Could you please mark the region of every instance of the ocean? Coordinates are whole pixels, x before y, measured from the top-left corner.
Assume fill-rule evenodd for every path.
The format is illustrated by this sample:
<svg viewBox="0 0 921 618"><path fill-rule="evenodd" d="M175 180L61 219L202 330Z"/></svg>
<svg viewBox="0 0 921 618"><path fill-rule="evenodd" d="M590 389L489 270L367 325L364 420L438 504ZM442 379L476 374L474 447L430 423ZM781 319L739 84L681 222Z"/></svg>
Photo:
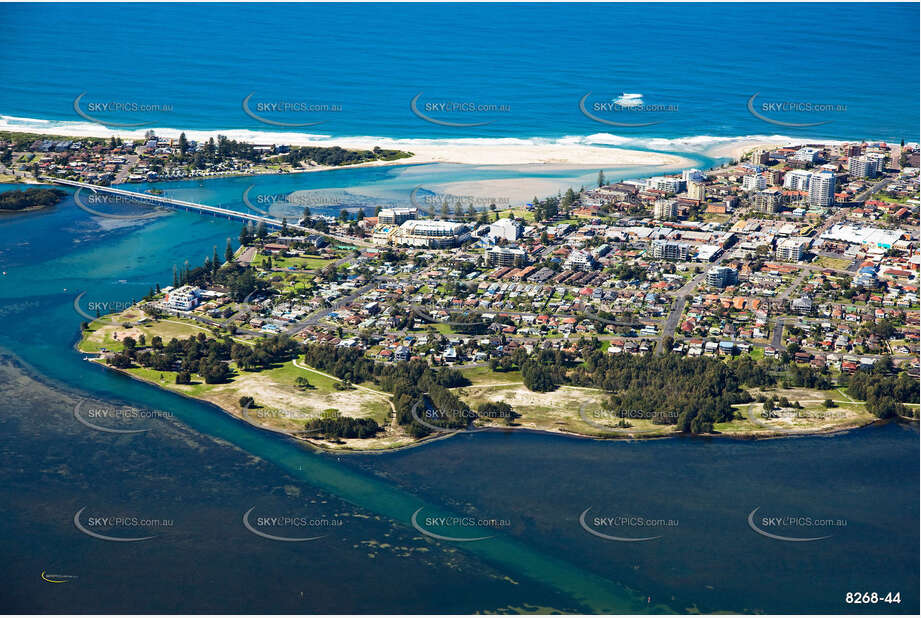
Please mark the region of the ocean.
<svg viewBox="0 0 921 618"><path fill-rule="evenodd" d="M438 140L467 143L586 143L695 153L743 136L787 136L798 139L918 141L919 6L911 3L834 4L466 4L405 4L227 4L218 9L208 4L5 4L0 7L0 128L41 131L93 125L78 111L100 121L143 126L118 128L120 132L150 128L211 131L271 144L280 132L310 135L320 140L367 136L386 146L392 140Z"/></svg>

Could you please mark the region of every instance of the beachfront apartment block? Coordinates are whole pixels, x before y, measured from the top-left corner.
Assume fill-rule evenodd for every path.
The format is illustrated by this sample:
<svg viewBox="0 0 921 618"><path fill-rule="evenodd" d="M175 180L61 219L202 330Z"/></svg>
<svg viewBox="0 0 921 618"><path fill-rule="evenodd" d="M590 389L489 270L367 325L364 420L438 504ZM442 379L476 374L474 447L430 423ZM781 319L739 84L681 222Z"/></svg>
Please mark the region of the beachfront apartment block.
<svg viewBox="0 0 921 618"><path fill-rule="evenodd" d="M870 153L870 154L848 158L848 173L851 178L875 178L884 168L884 158L879 156L873 156L877 153Z"/></svg>
<svg viewBox="0 0 921 618"><path fill-rule="evenodd" d="M674 177L661 176L659 177L652 177L647 180L646 185L646 189L658 190L673 195L679 193L681 186L681 179Z"/></svg>
<svg viewBox="0 0 921 618"><path fill-rule="evenodd" d="M793 170L785 173L783 180L783 188L796 191L808 191L811 178L812 178L813 173L805 170Z"/></svg>
<svg viewBox="0 0 921 618"><path fill-rule="evenodd" d="M809 163L814 163L818 160L818 156L821 151L819 149L811 147L803 147L796 151L793 157L793 160Z"/></svg>
<svg viewBox="0 0 921 618"><path fill-rule="evenodd" d="M835 174L829 171L823 171L813 175L810 181L808 201L811 206L827 207L833 205L835 200L834 196L836 183Z"/></svg>
<svg viewBox="0 0 921 618"><path fill-rule="evenodd" d="M501 239L512 242L515 242L521 235L523 231L523 226L518 221L508 218L500 219L489 225L489 230L488 235L491 240L495 241Z"/></svg>
<svg viewBox="0 0 921 618"><path fill-rule="evenodd" d="M767 182L765 177L760 174L750 174L745 176L744 177L742 183L742 189L749 192L752 191L762 190L766 188Z"/></svg>
<svg viewBox="0 0 921 618"><path fill-rule="evenodd" d="M682 180L685 182L696 182L701 183L706 181L707 177L706 173L698 169L689 169L682 172Z"/></svg>

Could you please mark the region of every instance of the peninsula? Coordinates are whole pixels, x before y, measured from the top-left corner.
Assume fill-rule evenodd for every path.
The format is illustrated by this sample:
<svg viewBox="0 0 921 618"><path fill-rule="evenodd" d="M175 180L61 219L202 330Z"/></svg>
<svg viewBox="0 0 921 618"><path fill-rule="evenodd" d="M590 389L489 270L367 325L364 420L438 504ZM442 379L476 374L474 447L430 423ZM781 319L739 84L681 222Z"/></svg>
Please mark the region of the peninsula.
<svg viewBox="0 0 921 618"><path fill-rule="evenodd" d="M450 204L428 212L413 206L319 217L306 208L297 225L274 230L245 223L237 240L196 268L175 268L173 284L155 288L125 311L95 318L74 302L86 319L78 348L96 361L162 387L214 403L236 417L326 449L371 450L398 448L460 431L531 429L597 438L649 438L682 433L754 438L838 431L888 418L918 418L918 151L916 146L859 143L801 145L749 152L743 161L707 170L609 184L600 172L597 185L506 210Z"/></svg>

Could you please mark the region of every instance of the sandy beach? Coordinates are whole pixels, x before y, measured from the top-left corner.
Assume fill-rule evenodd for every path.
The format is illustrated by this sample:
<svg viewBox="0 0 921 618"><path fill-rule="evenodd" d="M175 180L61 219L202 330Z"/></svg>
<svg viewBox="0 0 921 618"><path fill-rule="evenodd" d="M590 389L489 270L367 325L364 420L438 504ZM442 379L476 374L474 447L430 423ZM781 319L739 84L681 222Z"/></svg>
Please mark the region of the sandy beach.
<svg viewBox="0 0 921 618"><path fill-rule="evenodd" d="M204 141L220 134L234 140L258 144L281 144L324 147L338 146L349 149L369 149L377 147L412 152L415 156L393 162L374 162L366 165L417 164L426 163L450 163L476 165L536 165L569 166L585 168L634 166L678 168L694 165L690 159L672 154L603 146L561 142L552 140L506 138L502 139L461 138L448 140L428 139L395 139L375 137L336 137L290 132L264 132L245 130L207 131L190 130L184 132L189 140ZM0 119L0 130L19 132L41 133L69 137L120 137L124 139L142 139L149 129L161 137L178 138L180 131L168 128L147 128L128 130L118 130L87 122L54 123L32 119L25 125L5 117ZM326 169L316 165L315 170Z"/></svg>

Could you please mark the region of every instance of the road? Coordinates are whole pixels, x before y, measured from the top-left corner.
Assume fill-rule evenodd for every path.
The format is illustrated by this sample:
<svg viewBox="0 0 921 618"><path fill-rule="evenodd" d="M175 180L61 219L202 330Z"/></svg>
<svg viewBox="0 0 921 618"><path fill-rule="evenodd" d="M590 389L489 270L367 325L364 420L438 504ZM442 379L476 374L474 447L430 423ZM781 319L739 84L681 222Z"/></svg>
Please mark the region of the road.
<svg viewBox="0 0 921 618"><path fill-rule="evenodd" d="M664 354L663 343L667 337L673 337L685 307L687 297L706 277L707 270L716 266L729 256L729 251L726 250L713 262L707 265L705 270L691 279L676 292L676 301L663 326L663 331L657 342L656 349L656 354Z"/></svg>
<svg viewBox="0 0 921 618"><path fill-rule="evenodd" d="M893 179L885 178L858 194L856 194L853 201L858 202L862 202L868 199L869 197L885 188Z"/></svg>

